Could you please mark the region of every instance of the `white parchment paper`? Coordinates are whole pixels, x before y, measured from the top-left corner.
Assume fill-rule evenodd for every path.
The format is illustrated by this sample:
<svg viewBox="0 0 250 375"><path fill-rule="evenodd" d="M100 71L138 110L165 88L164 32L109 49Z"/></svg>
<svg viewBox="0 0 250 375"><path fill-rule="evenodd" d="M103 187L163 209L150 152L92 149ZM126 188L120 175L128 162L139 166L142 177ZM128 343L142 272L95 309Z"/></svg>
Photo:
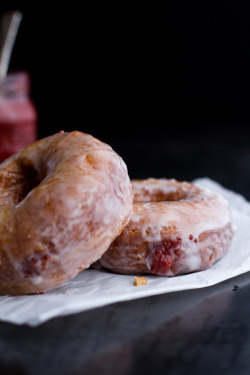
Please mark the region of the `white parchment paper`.
<svg viewBox="0 0 250 375"><path fill-rule="evenodd" d="M207 178L194 180L200 184L220 193L228 200L233 216L233 220L235 228L235 236L232 244L226 255L209 269L204 271L187 275L170 278L165 278L154 276L147 276L147 285L134 287L134 276L113 274L106 271L89 270L85 270L69 281L41 295L11 297L13 296L4 296L0 297L0 320L17 324L26 324L32 326L36 326L54 317L80 312L120 301L132 300L138 298L165 293L210 286L241 274L250 271L250 203L242 196L224 188L217 183Z"/></svg>

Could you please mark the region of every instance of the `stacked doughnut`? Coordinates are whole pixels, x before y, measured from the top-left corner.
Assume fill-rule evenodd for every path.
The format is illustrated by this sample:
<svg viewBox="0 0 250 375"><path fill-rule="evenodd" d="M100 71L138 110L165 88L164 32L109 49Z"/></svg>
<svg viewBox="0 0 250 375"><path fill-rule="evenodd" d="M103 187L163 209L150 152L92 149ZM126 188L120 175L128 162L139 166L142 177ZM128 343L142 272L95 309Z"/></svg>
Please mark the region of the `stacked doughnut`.
<svg viewBox="0 0 250 375"><path fill-rule="evenodd" d="M149 179L141 181L130 181L125 163L108 145L85 133L75 131L68 133L61 132L40 140L18 152L0 165L0 294L16 295L41 293L68 280L84 269L97 264L114 272L126 274L136 273L163 276L172 276L206 269L223 256L230 245L233 235L231 214L226 201L219 195L194 184L163 179Z"/></svg>
<svg viewBox="0 0 250 375"><path fill-rule="evenodd" d="M39 293L58 285L71 278L83 269L87 268L95 261L100 258L128 221L132 208L132 190L125 163L110 147L91 136L80 132L75 131L68 133L59 133L38 141L22 150L2 163L0 167L0 294L9 294L14 295Z"/></svg>

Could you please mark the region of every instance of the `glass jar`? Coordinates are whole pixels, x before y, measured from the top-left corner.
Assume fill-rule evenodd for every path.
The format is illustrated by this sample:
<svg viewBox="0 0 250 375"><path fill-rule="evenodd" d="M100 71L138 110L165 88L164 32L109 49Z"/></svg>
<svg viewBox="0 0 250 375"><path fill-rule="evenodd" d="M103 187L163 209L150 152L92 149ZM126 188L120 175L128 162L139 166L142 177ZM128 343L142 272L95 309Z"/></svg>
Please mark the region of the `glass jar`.
<svg viewBox="0 0 250 375"><path fill-rule="evenodd" d="M24 147L34 142L37 138L37 111L29 95L30 93L30 75L26 72L19 72L17 73L8 74L4 79L0 80L0 163Z"/></svg>

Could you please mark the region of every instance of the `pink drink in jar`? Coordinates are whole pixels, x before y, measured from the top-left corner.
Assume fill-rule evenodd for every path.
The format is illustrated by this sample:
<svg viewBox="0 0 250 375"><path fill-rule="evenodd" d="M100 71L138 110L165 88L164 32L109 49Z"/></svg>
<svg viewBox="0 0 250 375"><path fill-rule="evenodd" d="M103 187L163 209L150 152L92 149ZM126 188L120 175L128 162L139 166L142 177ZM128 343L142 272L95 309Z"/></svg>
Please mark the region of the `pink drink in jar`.
<svg viewBox="0 0 250 375"><path fill-rule="evenodd" d="M8 74L4 79L0 80L0 163L24 147L34 142L37 138L37 111L29 95L30 93L30 80L27 72L16 73Z"/></svg>

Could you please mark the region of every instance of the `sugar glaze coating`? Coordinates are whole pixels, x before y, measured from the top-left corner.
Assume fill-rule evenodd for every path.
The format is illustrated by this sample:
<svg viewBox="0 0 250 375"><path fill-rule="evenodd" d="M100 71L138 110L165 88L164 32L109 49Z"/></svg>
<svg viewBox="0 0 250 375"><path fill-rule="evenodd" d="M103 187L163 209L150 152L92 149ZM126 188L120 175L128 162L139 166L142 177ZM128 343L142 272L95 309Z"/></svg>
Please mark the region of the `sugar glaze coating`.
<svg viewBox="0 0 250 375"><path fill-rule="evenodd" d="M179 182L175 180L159 179L133 180L132 182L134 197L133 214L122 232L112 243L108 250L99 261L100 266L118 273L128 274L132 273L141 274L154 274L160 276L173 276L202 270L206 269L223 256L227 250L233 237L233 232L231 214L227 203L223 197L203 187L186 182Z"/></svg>
<svg viewBox="0 0 250 375"><path fill-rule="evenodd" d="M132 190L126 166L122 159L108 146L90 135L76 131L68 133L59 133L40 140L22 150L8 159L0 165L0 294L8 294L13 295L38 293L49 289L71 278L83 269L87 268L103 254L128 221L132 210Z"/></svg>

